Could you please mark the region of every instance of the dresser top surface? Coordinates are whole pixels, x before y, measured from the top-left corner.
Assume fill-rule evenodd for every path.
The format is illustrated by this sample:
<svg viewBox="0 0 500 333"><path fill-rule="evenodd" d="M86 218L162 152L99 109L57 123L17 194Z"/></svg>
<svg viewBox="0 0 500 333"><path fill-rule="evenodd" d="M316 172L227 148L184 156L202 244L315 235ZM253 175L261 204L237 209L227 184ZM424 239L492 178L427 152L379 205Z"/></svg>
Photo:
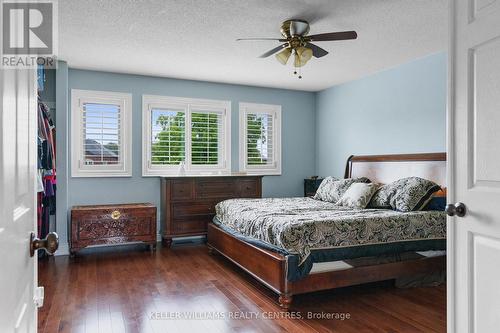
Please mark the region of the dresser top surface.
<svg viewBox="0 0 500 333"><path fill-rule="evenodd" d="M230 179L235 178L233 179L242 178L261 178L264 176L258 175L253 175L235 174L231 174L229 175L200 175L178 176L170 176L160 177L163 179L173 180L180 179Z"/></svg>
<svg viewBox="0 0 500 333"><path fill-rule="evenodd" d="M109 209L124 209L145 208L151 208L151 207L155 208L155 205L151 203L130 203L126 204L117 204L95 205L86 205L74 206L70 209L75 210L88 210Z"/></svg>

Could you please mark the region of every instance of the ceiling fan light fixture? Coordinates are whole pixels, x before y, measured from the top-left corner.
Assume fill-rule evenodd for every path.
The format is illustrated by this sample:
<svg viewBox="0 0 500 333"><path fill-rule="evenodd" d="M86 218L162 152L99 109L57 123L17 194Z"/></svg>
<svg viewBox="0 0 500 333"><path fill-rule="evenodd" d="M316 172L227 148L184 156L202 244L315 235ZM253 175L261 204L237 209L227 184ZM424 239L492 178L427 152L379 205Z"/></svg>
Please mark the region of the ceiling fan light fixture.
<svg viewBox="0 0 500 333"><path fill-rule="evenodd" d="M295 49L295 57L294 66L297 67L301 67L305 65L312 57L313 53L311 49L302 46Z"/></svg>
<svg viewBox="0 0 500 333"><path fill-rule="evenodd" d="M306 63L311 59L313 55L313 52L310 48L304 47L303 46L296 49L297 52L301 58L302 61Z"/></svg>
<svg viewBox="0 0 500 333"><path fill-rule="evenodd" d="M299 68L297 67L301 67L306 64L302 62L299 55L296 53L295 52L294 67Z"/></svg>
<svg viewBox="0 0 500 333"><path fill-rule="evenodd" d="M265 58L274 55L281 64L286 65L290 57L294 54L294 65L295 69L294 74L298 74L298 78L301 78L300 70L296 70L305 65L312 57L321 58L327 55L328 51L313 43L315 42L338 41L355 39L358 37L356 31L341 31L324 33L309 35L310 27L309 23L305 20L301 19L290 19L283 22L280 29L282 38L245 38L237 40L273 40L278 41L280 45L271 49L260 56L260 58Z"/></svg>
<svg viewBox="0 0 500 333"><path fill-rule="evenodd" d="M285 49L275 55L276 58L281 64L286 65L287 62L290 57L292 52L291 48L285 48Z"/></svg>

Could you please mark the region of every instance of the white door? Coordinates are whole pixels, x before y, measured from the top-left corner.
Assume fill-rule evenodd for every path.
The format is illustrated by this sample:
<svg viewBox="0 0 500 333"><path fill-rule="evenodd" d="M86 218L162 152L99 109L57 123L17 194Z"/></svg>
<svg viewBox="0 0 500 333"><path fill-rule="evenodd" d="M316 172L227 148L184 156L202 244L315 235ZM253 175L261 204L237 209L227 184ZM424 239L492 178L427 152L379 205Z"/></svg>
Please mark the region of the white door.
<svg viewBox="0 0 500 333"><path fill-rule="evenodd" d="M0 70L0 215L0 332L36 332L36 322L37 309L34 302L34 295L37 283L37 263L36 256L31 257L29 249L31 232L36 231L35 180L37 154L36 149L37 118L36 79L34 70L10 70Z"/></svg>
<svg viewBox="0 0 500 333"><path fill-rule="evenodd" d="M475 332L479 333L500 332L500 0L452 0L451 17L452 22L450 52L450 116L449 120L450 132L449 159L451 163L450 172L450 198L453 203L460 202L465 204L467 211L464 217L450 217L449 222L449 263L448 316L449 332Z"/></svg>

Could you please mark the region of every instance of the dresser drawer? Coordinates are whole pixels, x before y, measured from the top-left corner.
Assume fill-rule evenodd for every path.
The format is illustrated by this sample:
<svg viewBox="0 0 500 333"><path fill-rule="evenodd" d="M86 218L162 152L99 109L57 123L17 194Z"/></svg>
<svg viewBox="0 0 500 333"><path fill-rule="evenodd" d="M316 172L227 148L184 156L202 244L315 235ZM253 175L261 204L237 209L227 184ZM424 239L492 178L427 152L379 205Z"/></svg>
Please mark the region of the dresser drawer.
<svg viewBox="0 0 500 333"><path fill-rule="evenodd" d="M199 216L195 216L187 218L181 218L173 220L173 231L177 234L182 235L180 234L202 233L206 233L207 229L207 224L213 219L213 215L201 215Z"/></svg>
<svg viewBox="0 0 500 333"><path fill-rule="evenodd" d="M203 202L195 202L177 203L174 205L172 205L172 213L174 219L180 217L184 216L203 215L215 214L215 203L212 201L205 201Z"/></svg>
<svg viewBox="0 0 500 333"><path fill-rule="evenodd" d="M239 184L239 191L240 197L245 198L251 198L258 197L259 195L259 191L258 184L254 181L251 180L247 181L241 181Z"/></svg>
<svg viewBox="0 0 500 333"><path fill-rule="evenodd" d="M197 182L195 186L196 198L202 199L205 198L221 198L234 197L238 190L238 186L234 181L229 179L230 180L211 180L201 181Z"/></svg>
<svg viewBox="0 0 500 333"><path fill-rule="evenodd" d="M187 200L192 199L193 195L193 181L191 180L181 180L177 181L172 181L171 186L171 192L172 200Z"/></svg>

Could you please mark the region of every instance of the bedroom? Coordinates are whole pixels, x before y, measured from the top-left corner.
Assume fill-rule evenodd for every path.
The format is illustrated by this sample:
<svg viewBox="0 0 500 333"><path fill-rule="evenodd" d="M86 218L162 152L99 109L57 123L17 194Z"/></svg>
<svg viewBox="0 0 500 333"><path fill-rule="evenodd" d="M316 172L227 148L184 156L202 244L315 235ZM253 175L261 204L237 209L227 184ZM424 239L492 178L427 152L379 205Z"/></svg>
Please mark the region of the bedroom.
<svg viewBox="0 0 500 333"><path fill-rule="evenodd" d="M86 1L2 1L4 46L2 56L2 218L0 241L6 254L2 262L0 328L2 332L234 332L491 332L499 325L497 279L500 273L492 262L500 258L499 228L493 210L498 194L498 105L500 93L499 4L495 1L288 1L202 2L90 0ZM24 55L37 55L38 66L26 67Z"/></svg>

